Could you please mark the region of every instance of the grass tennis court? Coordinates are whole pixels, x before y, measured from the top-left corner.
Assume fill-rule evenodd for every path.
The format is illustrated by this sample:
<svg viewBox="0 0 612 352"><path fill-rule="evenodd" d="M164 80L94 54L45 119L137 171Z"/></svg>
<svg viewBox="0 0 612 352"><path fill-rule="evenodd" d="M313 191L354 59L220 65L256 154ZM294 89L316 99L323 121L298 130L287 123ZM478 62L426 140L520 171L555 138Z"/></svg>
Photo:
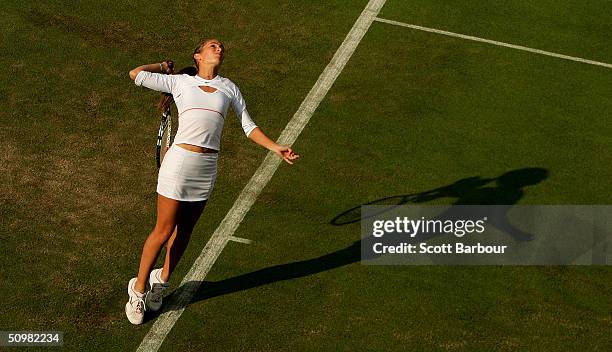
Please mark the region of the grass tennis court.
<svg viewBox="0 0 612 352"><path fill-rule="evenodd" d="M509 172L535 167L548 171L545 180L518 190L519 197L509 198L496 190L495 180L462 192L463 199L486 204L611 204L608 180L612 178L611 69L374 22L294 146L303 158L291 168L282 164L234 235L254 240L253 244L229 242L193 300L165 340L160 350L258 351L399 350L445 351L482 350L603 351L611 349L612 307L612 273L608 267L455 267L369 266L360 264L360 222L338 225L332 220L359 205L444 187L469 178L494 179ZM0 181L0 239L5 307L0 330L64 330L64 350L136 350L154 321L133 327L124 316L125 284L136 272L140 247L154 224L156 171L153 153L159 115L152 105L158 94L133 86L126 73L137 65L173 58L179 67L190 65L189 53L203 37L218 36L228 49L221 73L240 85L252 117L274 139L279 135L323 70L368 1L335 2L174 2L119 2L111 6L88 0L77 6L61 1L31 4L10 1L2 8L1 45L10 74L0 78L0 98L4 103L1 154L5 168ZM557 1L492 3L388 0L377 17L610 63L611 10L599 2ZM246 139L233 115L225 125L216 189L171 280L175 289L266 154ZM451 204L458 198L438 198L430 203Z"/></svg>

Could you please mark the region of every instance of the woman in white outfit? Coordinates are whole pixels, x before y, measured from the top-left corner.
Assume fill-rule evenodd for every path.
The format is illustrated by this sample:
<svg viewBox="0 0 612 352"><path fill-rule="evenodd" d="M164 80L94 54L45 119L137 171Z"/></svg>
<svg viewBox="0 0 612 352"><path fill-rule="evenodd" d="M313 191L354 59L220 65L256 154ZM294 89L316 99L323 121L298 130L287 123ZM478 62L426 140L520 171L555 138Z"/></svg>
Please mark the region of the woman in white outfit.
<svg viewBox="0 0 612 352"><path fill-rule="evenodd" d="M197 75L168 75L172 70L168 62L143 65L132 70L128 73L136 85L171 94L179 112L178 127L174 143L165 156L159 172L157 188L157 223L144 244L137 277L130 280L128 286L129 300L126 304L126 315L132 324L142 324L145 310L155 311L160 309L163 290L168 287L170 276L185 250L192 231L215 185L217 160L222 129L229 105L233 108L246 135L256 143L274 152L290 164L300 157L288 146L280 145L268 138L249 116L244 100L237 86L230 80L217 74L224 57L223 43L215 39L209 39L200 43L194 51L193 57L197 71ZM151 270L164 244L167 246L163 268Z"/></svg>

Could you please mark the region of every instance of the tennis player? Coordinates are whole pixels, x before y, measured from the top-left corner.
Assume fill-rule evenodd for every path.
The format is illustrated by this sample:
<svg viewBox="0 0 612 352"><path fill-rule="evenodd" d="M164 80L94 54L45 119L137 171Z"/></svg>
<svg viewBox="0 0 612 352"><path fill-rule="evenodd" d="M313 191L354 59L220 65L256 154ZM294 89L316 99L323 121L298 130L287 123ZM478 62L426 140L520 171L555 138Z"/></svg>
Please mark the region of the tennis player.
<svg viewBox="0 0 612 352"><path fill-rule="evenodd" d="M136 85L162 92L172 94L179 113L178 129L173 144L166 153L159 171L157 187L157 220L154 228L144 243L137 277L131 279L128 284L129 299L124 309L131 324L142 324L145 310L155 311L161 309L163 292L169 285L170 276L184 252L194 228L214 187L217 171L217 163L222 131L229 105L231 105L240 122L245 134L256 143L272 151L291 165L299 157L289 146L277 144L265 135L250 117L239 89L232 81L217 74L224 57L224 46L219 40L209 39L200 43L194 51L193 58L197 71L196 75L169 75L172 69L168 62L143 65L130 71L129 75ZM167 248L163 268L152 269L164 244Z"/></svg>

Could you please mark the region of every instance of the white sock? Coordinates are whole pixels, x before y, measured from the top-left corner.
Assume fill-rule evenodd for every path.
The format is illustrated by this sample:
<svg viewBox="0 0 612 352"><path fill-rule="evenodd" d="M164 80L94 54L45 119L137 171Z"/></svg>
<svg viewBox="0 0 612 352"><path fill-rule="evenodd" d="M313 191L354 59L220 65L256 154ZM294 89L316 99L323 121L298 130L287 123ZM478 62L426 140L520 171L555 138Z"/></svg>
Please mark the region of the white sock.
<svg viewBox="0 0 612 352"><path fill-rule="evenodd" d="M160 269L157 273L156 277L159 281L159 282L163 284L167 282L165 281L161 278L161 274L163 269L161 271Z"/></svg>
<svg viewBox="0 0 612 352"><path fill-rule="evenodd" d="M142 298L144 297L145 293L141 293L136 290L135 289L135 281L134 284L131 288L134 293L135 293L137 297Z"/></svg>

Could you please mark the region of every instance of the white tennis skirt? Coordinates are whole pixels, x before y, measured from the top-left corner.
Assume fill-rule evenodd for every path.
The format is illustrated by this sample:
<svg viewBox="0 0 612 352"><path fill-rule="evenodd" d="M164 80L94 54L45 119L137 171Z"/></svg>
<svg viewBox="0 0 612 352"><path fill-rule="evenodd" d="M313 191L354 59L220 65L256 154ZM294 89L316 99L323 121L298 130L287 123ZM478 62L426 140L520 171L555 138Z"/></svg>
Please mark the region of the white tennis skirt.
<svg viewBox="0 0 612 352"><path fill-rule="evenodd" d="M172 145L165 155L159 171L157 189L157 193L165 197L181 201L198 201L207 200L211 194L216 180L218 153L202 153L190 151L174 145Z"/></svg>

